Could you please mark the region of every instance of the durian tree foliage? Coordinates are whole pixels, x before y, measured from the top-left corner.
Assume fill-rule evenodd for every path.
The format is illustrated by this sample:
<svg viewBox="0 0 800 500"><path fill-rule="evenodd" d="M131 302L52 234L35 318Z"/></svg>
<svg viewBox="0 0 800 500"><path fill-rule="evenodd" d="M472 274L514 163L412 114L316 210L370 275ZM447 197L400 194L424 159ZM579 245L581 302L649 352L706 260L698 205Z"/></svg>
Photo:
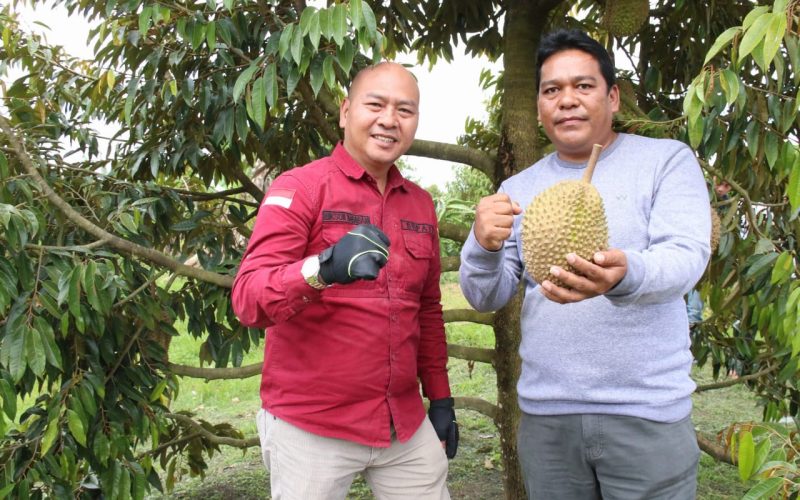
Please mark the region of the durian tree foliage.
<svg viewBox="0 0 800 500"><path fill-rule="evenodd" d="M744 383L762 398L766 422L797 415L800 288L797 281L800 192L798 1L652 1L646 21L628 35L613 35L606 8L614 0L349 1L306 4L305 0L159 0L56 0L96 23L93 60L77 60L21 28L9 4L0 10L0 74L12 67L24 75L16 80L2 76L0 124L0 498L87 497L96 483L111 498L141 498L149 488L169 488L183 469L202 475L208 457L222 446L255 447L258 441L223 422L208 422L169 409L184 375L214 380L258 375L260 366L241 366L243 353L263 347L263 332L240 327L229 306L229 288L266 185L277 173L325 154L338 139L337 106L345 83L365 64L407 50L429 65L450 59L457 43L472 53L503 60L502 74L483 74L483 82L496 90L487 122L470 120L459 145L416 140L411 153L471 165L495 186L550 151L546 138L537 127L534 57L541 34L555 27L581 27L597 35L619 58L631 59L619 129L684 140L694 147L709 177L730 181L733 196L713 202L723 213L722 241L700 285L708 313L694 347L700 363L721 367L735 357L746 367L739 379L716 384ZM498 375L498 404L458 394L458 405L492 416L501 437L507 497L519 498L523 492L515 453L518 308L514 303L492 315L447 310L446 319L493 324L496 338L495 350L450 346L449 355L493 363ZM703 449L720 459L738 462L742 476L772 475L758 486L767 491L793 492L796 437L740 426L721 437L698 436ZM165 356L171 337L182 332L204 339L198 358L205 368L175 365ZM445 209L441 236L462 242L469 227ZM110 123L113 137L101 137L97 122ZM450 258L445 267L457 269L457 258Z"/></svg>

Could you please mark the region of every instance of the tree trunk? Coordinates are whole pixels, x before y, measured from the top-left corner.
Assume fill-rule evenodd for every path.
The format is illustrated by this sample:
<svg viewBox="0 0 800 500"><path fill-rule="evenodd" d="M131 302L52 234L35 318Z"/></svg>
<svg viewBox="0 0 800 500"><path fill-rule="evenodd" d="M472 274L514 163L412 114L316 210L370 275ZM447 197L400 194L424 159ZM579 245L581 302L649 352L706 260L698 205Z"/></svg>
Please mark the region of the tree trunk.
<svg viewBox="0 0 800 500"><path fill-rule="evenodd" d="M536 73L536 52L548 14L554 3L550 1L510 0L507 5L504 39L504 63L502 133L495 169L494 183L497 187L502 181L527 167L539 158ZM518 352L521 337L520 316L523 291L522 287L512 301L496 313L494 325L497 352L495 365L497 377L498 401L499 412L496 421L500 437L503 460L505 494L508 500L517 500L526 497L525 490L518 458L516 440L520 414L517 398L516 384L520 373L520 360Z"/></svg>

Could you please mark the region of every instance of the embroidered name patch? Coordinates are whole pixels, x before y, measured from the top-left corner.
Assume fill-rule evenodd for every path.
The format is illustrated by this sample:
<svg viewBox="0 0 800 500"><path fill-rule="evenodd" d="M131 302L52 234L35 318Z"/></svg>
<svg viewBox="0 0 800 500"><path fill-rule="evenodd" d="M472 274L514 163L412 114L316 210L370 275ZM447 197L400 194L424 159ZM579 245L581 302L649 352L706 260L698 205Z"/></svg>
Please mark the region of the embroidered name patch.
<svg viewBox="0 0 800 500"><path fill-rule="evenodd" d="M433 234L434 230L434 226L430 224L422 223L416 223L411 221L405 220L401 220L401 227L403 230L416 232L419 233Z"/></svg>
<svg viewBox="0 0 800 500"><path fill-rule="evenodd" d="M295 193L295 189L287 189L277 188L269 191L267 196L262 205L277 205L287 209L290 208Z"/></svg>
<svg viewBox="0 0 800 500"><path fill-rule="evenodd" d="M330 211L324 210L322 213L322 223L343 223L355 225L371 223L368 215L360 215L342 211Z"/></svg>

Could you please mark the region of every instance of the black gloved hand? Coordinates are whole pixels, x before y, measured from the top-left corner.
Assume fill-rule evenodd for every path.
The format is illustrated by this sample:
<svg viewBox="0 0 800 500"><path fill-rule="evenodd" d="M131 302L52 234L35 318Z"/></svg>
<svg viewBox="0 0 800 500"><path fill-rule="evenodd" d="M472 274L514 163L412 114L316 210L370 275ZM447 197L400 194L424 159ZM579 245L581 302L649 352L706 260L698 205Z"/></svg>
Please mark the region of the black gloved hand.
<svg viewBox="0 0 800 500"><path fill-rule="evenodd" d="M454 401L452 397L430 401L428 416L440 440L445 442L445 448L446 456L451 459L455 457L457 451L459 438L459 432L454 410Z"/></svg>
<svg viewBox="0 0 800 500"><path fill-rule="evenodd" d="M334 283L347 284L359 279L373 280L377 278L379 271L387 262L389 256L388 249L390 242L388 237L378 228L370 223L357 226L346 234L334 245L322 251L319 256L320 266L319 275L325 283L329 285Z"/></svg>

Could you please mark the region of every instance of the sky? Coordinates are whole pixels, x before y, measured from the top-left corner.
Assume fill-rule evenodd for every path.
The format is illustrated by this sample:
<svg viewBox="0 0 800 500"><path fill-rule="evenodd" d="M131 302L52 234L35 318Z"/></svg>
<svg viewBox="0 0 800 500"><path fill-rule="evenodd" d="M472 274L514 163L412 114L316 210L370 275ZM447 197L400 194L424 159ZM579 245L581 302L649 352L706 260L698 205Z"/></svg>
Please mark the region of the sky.
<svg viewBox="0 0 800 500"><path fill-rule="evenodd" d="M486 113L484 103L490 96L479 87L479 72L491 63L485 60L477 60L463 54L458 46L454 52L454 60L451 64L439 63L430 71L427 66L410 68L418 79L421 93L420 104L420 121L416 138L440 142L455 143L458 136L462 134L467 117L485 119ZM62 45L69 54L90 60L94 56L87 42L89 26L79 15L69 18L63 7L39 6L34 10L26 5L20 5L16 8L20 13L22 23L26 31L35 31L44 34L50 44ZM424 187L435 184L444 191L447 182L453 179L453 163L414 156L405 156L405 161L414 169L408 174ZM402 63L413 63L415 59L412 55L399 58ZM48 26L49 30L35 23L37 21ZM499 62L491 66L498 70Z"/></svg>

